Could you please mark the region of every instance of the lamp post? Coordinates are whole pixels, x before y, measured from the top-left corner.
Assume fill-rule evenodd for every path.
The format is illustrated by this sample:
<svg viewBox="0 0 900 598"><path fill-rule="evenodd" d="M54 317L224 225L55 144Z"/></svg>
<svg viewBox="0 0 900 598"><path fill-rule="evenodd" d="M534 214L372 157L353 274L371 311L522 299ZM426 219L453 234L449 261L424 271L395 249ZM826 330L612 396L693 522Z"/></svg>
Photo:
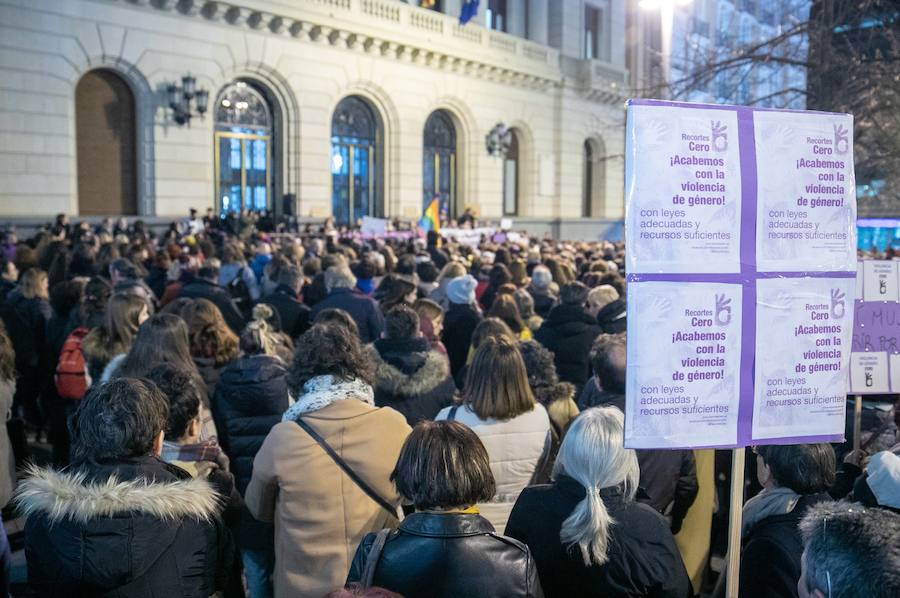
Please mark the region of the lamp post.
<svg viewBox="0 0 900 598"><path fill-rule="evenodd" d="M640 9L648 12L658 10L660 15L661 47L661 63L662 77L666 92L668 96L668 85L670 76L671 64L672 35L673 29L675 6L686 6L692 4L693 0L639 0L638 5Z"/></svg>
<svg viewBox="0 0 900 598"><path fill-rule="evenodd" d="M167 91L169 107L173 112L173 120L180 125L189 124L191 118L195 115L191 106L193 102L197 115L202 117L205 113L208 105L209 93L207 89L197 89L196 80L193 76L185 75L182 79L180 88L177 84L168 84Z"/></svg>
<svg viewBox="0 0 900 598"><path fill-rule="evenodd" d="M512 132L502 123L498 123L486 136L485 142L488 154L492 156L504 157L509 149L512 142Z"/></svg>

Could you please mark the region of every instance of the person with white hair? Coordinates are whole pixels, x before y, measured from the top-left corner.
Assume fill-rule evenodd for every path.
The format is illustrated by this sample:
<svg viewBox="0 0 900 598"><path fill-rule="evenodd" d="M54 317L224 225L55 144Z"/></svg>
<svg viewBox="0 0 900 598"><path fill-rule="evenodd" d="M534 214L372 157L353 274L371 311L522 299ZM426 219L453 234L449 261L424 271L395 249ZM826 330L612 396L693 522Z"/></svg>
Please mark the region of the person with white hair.
<svg viewBox="0 0 900 598"><path fill-rule="evenodd" d="M809 509L799 525L804 547L801 559L801 573L797 586L798 598L896 598L900 593L900 515L880 508L867 509L858 504L843 502L823 502Z"/></svg>
<svg viewBox="0 0 900 598"><path fill-rule="evenodd" d="M552 484L528 487L522 492L511 514L504 534L527 544L536 562L540 581L546 597L581 596L585 597L650 596L665 598L686 598L692 595L690 581L666 519L650 507L635 500L640 472L635 451L623 448L624 414L616 407L599 407L585 410L572 424L560 448L554 469Z"/></svg>
<svg viewBox="0 0 900 598"><path fill-rule="evenodd" d="M310 314L310 320L314 320L319 313L326 309L341 309L347 312L354 320L359 328L360 340L365 344L373 341L379 338L384 330L384 319L376 301L356 289L357 279L346 265L329 266L324 275L325 285L328 295L314 306Z"/></svg>

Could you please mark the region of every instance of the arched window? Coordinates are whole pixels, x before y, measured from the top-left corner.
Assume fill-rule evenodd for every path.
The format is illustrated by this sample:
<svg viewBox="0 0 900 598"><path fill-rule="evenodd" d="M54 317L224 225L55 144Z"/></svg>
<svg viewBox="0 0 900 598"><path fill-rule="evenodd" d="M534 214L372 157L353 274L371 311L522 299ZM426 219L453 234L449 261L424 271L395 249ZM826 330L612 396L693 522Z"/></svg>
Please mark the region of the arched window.
<svg viewBox="0 0 900 598"><path fill-rule="evenodd" d="M88 72L78 82L75 92L78 203L79 215L137 215L136 123L135 102L133 93L126 82L112 71L100 69Z"/></svg>
<svg viewBox="0 0 900 598"><path fill-rule="evenodd" d="M510 144L504 160L503 179L503 211L504 215L517 215L518 211L519 197L519 150L520 146L519 139L519 132L515 129L510 129Z"/></svg>
<svg viewBox="0 0 900 598"><path fill-rule="evenodd" d="M582 217L603 217L605 213L605 146L602 140L598 138L593 138L585 141L583 145L583 175L582 198Z"/></svg>
<svg viewBox="0 0 900 598"><path fill-rule="evenodd" d="M435 196L439 198L441 217L454 217L456 213L456 132L450 114L443 110L436 110L430 115L425 124L423 139L423 210Z"/></svg>
<svg viewBox="0 0 900 598"><path fill-rule="evenodd" d="M331 160L332 182L332 213L337 225L352 225L365 216L379 216L382 212L381 203L380 149L382 134L382 125L379 117L366 100L357 96L350 96L343 99L335 110L332 121L332 153Z"/></svg>
<svg viewBox="0 0 900 598"><path fill-rule="evenodd" d="M582 202L582 217L590 217L592 214L592 208L593 184L592 180L593 168L593 153L590 141L586 140L583 147L583 179Z"/></svg>
<svg viewBox="0 0 900 598"><path fill-rule="evenodd" d="M238 212L244 209L255 211L273 210L273 180L272 155L273 121L271 108L261 90L249 82L238 80L226 86L220 93L214 106L215 130L216 193L218 209L222 212Z"/></svg>

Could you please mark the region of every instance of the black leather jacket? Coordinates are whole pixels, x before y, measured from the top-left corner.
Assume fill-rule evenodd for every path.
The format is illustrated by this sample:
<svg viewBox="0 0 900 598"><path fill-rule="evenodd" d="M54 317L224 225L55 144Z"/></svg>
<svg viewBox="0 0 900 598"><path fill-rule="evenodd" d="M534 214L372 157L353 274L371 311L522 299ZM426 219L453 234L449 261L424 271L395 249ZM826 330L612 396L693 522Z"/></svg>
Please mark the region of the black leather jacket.
<svg viewBox="0 0 900 598"><path fill-rule="evenodd" d="M372 584L401 594L406 598L455 598L470 596L482 598L501 597L543 597L534 562L527 546L517 540L497 535L489 522L478 514L449 514L415 513L406 518L388 538L379 559ZM366 559L376 534L368 534L362 541L353 560L347 582L359 582L365 567Z"/></svg>

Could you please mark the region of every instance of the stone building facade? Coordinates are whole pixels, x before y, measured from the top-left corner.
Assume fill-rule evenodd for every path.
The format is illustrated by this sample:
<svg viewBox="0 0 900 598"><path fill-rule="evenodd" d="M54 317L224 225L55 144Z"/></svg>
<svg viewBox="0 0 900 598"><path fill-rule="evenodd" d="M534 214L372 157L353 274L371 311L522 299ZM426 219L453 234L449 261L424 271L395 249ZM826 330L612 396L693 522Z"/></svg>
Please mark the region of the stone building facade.
<svg viewBox="0 0 900 598"><path fill-rule="evenodd" d="M461 0L443 0L430 10L391 0L0 0L0 217L44 217L60 212L84 215L127 213L163 217L184 215L189 208L225 210L245 207L348 220L367 215L415 219L435 194L450 217L471 205L481 216L544 219L621 218L625 81L625 2L607 0L483 0L476 18L464 26L457 22ZM183 76L194 78L196 90L208 93L207 110L185 122L170 106L170 86L177 85L173 99L184 99ZM484 139L499 122L511 131L506 157L489 156Z"/></svg>

